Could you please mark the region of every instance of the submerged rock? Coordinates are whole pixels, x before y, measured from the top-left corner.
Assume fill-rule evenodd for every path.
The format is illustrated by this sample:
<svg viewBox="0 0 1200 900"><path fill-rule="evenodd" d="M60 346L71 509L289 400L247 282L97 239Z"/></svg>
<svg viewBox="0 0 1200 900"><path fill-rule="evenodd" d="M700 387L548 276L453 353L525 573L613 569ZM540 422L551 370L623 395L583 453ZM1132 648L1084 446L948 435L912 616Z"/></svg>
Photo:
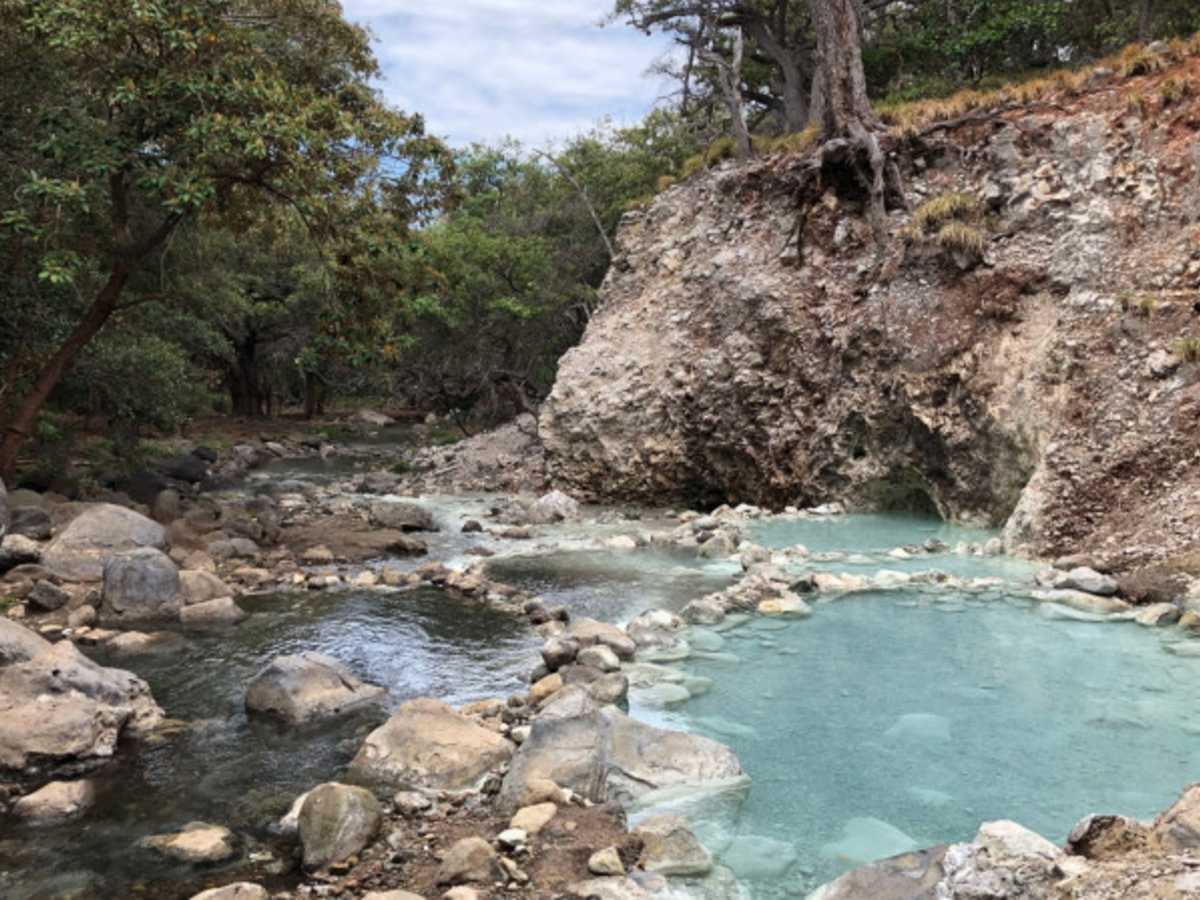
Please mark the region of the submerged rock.
<svg viewBox="0 0 1200 900"><path fill-rule="evenodd" d="M201 822L192 822L179 832L148 837L141 840L140 845L174 859L195 864L223 862L236 856L236 838L230 830L222 826Z"/></svg>
<svg viewBox="0 0 1200 900"><path fill-rule="evenodd" d="M896 827L875 817L856 817L845 824L840 840L827 844L821 848L822 855L845 863L862 864L885 858L913 852L919 848L914 839Z"/></svg>
<svg viewBox="0 0 1200 900"><path fill-rule="evenodd" d="M350 765L349 776L354 782L393 789L460 790L474 787L485 774L509 760L514 746L499 734L481 726L439 701L428 699L417 699L406 703L382 726L370 734Z"/></svg>
<svg viewBox="0 0 1200 900"><path fill-rule="evenodd" d="M808 896L807 900L934 900L936 887L944 875L941 863L947 848L943 845L931 849L900 855L858 868L819 888Z"/></svg>
<svg viewBox="0 0 1200 900"><path fill-rule="evenodd" d="M150 519L129 509L111 504L97 504L88 508L68 524L42 553L42 563L55 575L71 581L98 581L102 579L106 562L115 555L143 548L165 550L167 545L166 533L162 526Z"/></svg>
<svg viewBox="0 0 1200 900"><path fill-rule="evenodd" d="M39 822L59 821L77 816L91 807L95 800L95 784L88 780L51 782L38 790L18 800L13 807L13 811L18 817Z"/></svg>
<svg viewBox="0 0 1200 900"><path fill-rule="evenodd" d="M319 786L308 793L300 810L298 821L298 831L303 850L304 865L311 869L321 868L347 859L363 850L378 832L382 822L382 807L370 790L337 783L328 783Z"/></svg>
<svg viewBox="0 0 1200 900"><path fill-rule="evenodd" d="M270 895L267 890L260 886L249 882L242 882L207 890L193 896L189 900L269 900Z"/></svg>
<svg viewBox="0 0 1200 900"><path fill-rule="evenodd" d="M257 674L248 686L245 701L247 710L276 716L289 723L296 724L337 716L358 709L383 697L387 693L384 688L362 682L343 664L327 656L313 652L275 658Z"/></svg>
<svg viewBox="0 0 1200 900"><path fill-rule="evenodd" d="M612 800L627 802L662 787L689 786L701 787L745 776L735 754L725 746L697 735L660 729L631 719L612 706L599 708L582 687L572 686L561 691L533 723L530 734L514 756L500 793L500 803L514 806L535 780L549 780L595 801Z"/></svg>

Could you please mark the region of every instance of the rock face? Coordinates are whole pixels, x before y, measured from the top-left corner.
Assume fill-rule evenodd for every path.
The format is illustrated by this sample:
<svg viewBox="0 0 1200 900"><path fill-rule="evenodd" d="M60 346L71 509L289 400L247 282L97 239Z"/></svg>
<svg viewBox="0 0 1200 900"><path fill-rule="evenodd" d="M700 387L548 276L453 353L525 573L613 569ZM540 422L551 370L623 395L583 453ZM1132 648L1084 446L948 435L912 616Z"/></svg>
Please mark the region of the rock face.
<svg viewBox="0 0 1200 900"><path fill-rule="evenodd" d="M571 686L558 693L534 722L529 735L514 756L502 786L500 800L512 808L520 804L534 781L549 780L595 801L615 800L625 803L661 787L704 786L743 777L743 770L735 754L725 746L700 736L654 728L626 716L613 707L599 707L581 686Z"/></svg>
<svg viewBox="0 0 1200 900"><path fill-rule="evenodd" d="M41 771L74 770L95 766L111 758L121 735L139 736L150 732L164 717L143 680L123 670L102 667L82 655L71 642L39 645L36 635L21 636L12 632L13 623L0 627L0 648L9 662L0 669L0 771L20 772L35 768Z"/></svg>
<svg viewBox="0 0 1200 900"><path fill-rule="evenodd" d="M370 734L350 765L349 776L354 782L393 789L460 790L472 787L488 772L508 761L513 751L513 745L500 735L481 726L441 702L428 699L417 699L406 703L382 726Z"/></svg>
<svg viewBox="0 0 1200 900"><path fill-rule="evenodd" d="M42 557L43 564L53 573L65 579L75 581L99 581L103 576L104 566L108 559L117 554L145 547L163 550L167 547L166 533L162 526L148 518L126 508L110 504L98 504L88 508L67 525L45 550Z"/></svg>
<svg viewBox="0 0 1200 900"><path fill-rule="evenodd" d="M294 724L329 718L355 710L382 697L386 692L384 688L362 682L337 660L314 652L307 652L296 655L278 657L257 674L248 687L245 701L247 710L272 715Z"/></svg>
<svg viewBox="0 0 1200 900"><path fill-rule="evenodd" d="M148 547L111 556L104 565L102 602L100 610L101 621L108 625L121 625L178 619L183 604L178 570L169 557L159 550Z"/></svg>
<svg viewBox="0 0 1200 900"><path fill-rule="evenodd" d="M797 242L797 196L803 163L778 158L715 168L667 189L644 210L625 215L600 304L581 345L566 354L539 423L551 480L576 496L640 501L753 502L777 507L843 500L855 505L936 510L949 519L1005 524L1008 546L1049 557L1100 549L1119 571L1171 553L1190 544L1200 527L1200 477L1190 465L1200 422L1187 412L1200 372L1195 367L1163 368L1160 353L1189 328L1200 270L1175 222L1190 219L1195 193L1189 142L1169 138L1170 122L1152 117L1130 120L1120 89L1073 109L1020 110L997 118L994 129L950 129L920 169L903 173L913 205L952 191L978 198L997 218L979 266L965 270L931 243L895 241L878 277L869 227L833 188L810 208ZM1153 316L1140 315L1123 297L1144 295L1158 303ZM912 217L896 210L888 225L894 236ZM1126 220L1147 223L1133 238L1120 225Z"/></svg>
<svg viewBox="0 0 1200 900"><path fill-rule="evenodd" d="M308 793L299 812L299 835L303 849L305 866L309 868L321 868L346 859L360 852L376 836L382 821L382 809L376 797L365 789L336 783L328 783L319 786Z"/></svg>

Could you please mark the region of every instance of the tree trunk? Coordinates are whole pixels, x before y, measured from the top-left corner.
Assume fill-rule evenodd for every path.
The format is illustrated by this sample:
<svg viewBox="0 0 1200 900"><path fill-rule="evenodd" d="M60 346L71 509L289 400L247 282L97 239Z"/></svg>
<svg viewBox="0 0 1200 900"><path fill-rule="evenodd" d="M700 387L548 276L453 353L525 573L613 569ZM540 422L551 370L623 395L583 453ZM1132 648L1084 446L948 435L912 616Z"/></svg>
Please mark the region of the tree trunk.
<svg viewBox="0 0 1200 900"><path fill-rule="evenodd" d="M820 127L825 143L822 150L826 166L850 167L867 195L866 208L881 254L886 238L885 180L886 162L879 140L882 125L875 113L868 98L862 56L860 20L856 0L814 0L810 5L817 44L817 69L814 81L812 118Z"/></svg>
<svg viewBox="0 0 1200 900"><path fill-rule="evenodd" d="M1145 42L1149 39L1153 2L1153 0L1140 0L1139 9L1138 32L1138 42Z"/></svg>
<svg viewBox="0 0 1200 900"><path fill-rule="evenodd" d="M318 409L319 383L313 374L305 372L304 381L304 418L310 420L316 415Z"/></svg>
<svg viewBox="0 0 1200 900"><path fill-rule="evenodd" d="M5 427L3 437L0 441L0 477L9 478L14 474L20 448L31 435L37 417L50 395L83 349L101 329L116 309L119 298L131 274L131 267L125 261L116 261L113 266L108 281L97 295L84 317L39 373L30 391L17 407L10 423Z"/></svg>
<svg viewBox="0 0 1200 900"><path fill-rule="evenodd" d="M756 18L746 22L746 30L762 50L778 66L779 76L775 86L781 97L783 109L783 125L786 133L800 132L809 124L809 106L810 78L799 52L785 43L764 20Z"/></svg>
<svg viewBox="0 0 1200 900"><path fill-rule="evenodd" d="M744 161L750 158L752 151L751 141L745 118L744 102L741 90L741 72L744 50L744 35L739 27L736 37L732 62L728 62L717 52L705 49L700 51L703 58L717 69L718 83L729 113L738 159Z"/></svg>

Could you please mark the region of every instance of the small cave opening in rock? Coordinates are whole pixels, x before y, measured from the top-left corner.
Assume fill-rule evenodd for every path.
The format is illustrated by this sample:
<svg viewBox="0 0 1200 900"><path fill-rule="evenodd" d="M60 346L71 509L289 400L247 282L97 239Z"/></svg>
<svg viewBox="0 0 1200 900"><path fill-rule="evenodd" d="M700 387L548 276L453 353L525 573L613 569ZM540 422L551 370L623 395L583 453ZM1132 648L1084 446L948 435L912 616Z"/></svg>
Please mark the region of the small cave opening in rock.
<svg viewBox="0 0 1200 900"><path fill-rule="evenodd" d="M917 516L940 519L944 518L927 484L917 473L910 471L903 473L899 473L893 477L866 485L863 489L864 498L871 508L879 512L894 513L905 513Z"/></svg>

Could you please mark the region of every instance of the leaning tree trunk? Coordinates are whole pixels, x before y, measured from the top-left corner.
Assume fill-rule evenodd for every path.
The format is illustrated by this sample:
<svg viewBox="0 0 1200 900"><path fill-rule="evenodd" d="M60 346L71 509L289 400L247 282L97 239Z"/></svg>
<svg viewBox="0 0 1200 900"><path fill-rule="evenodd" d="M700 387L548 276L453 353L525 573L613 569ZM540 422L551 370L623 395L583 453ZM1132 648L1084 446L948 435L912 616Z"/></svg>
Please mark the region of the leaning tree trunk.
<svg viewBox="0 0 1200 900"><path fill-rule="evenodd" d="M812 121L820 127L824 143L822 151L826 165L850 166L867 195L867 214L881 249L885 239L885 184L886 162L879 138L883 128L868 99L862 56L860 20L855 0L814 0L810 5L817 46L817 63L813 89Z"/></svg>
<svg viewBox="0 0 1200 900"><path fill-rule="evenodd" d="M713 65L717 72L719 87L729 112L738 159L744 161L749 159L752 153L751 140L745 117L744 101L741 89L741 72L744 53L744 34L739 28L735 41L732 61L726 61L718 52L706 49L700 51L703 59Z"/></svg>

